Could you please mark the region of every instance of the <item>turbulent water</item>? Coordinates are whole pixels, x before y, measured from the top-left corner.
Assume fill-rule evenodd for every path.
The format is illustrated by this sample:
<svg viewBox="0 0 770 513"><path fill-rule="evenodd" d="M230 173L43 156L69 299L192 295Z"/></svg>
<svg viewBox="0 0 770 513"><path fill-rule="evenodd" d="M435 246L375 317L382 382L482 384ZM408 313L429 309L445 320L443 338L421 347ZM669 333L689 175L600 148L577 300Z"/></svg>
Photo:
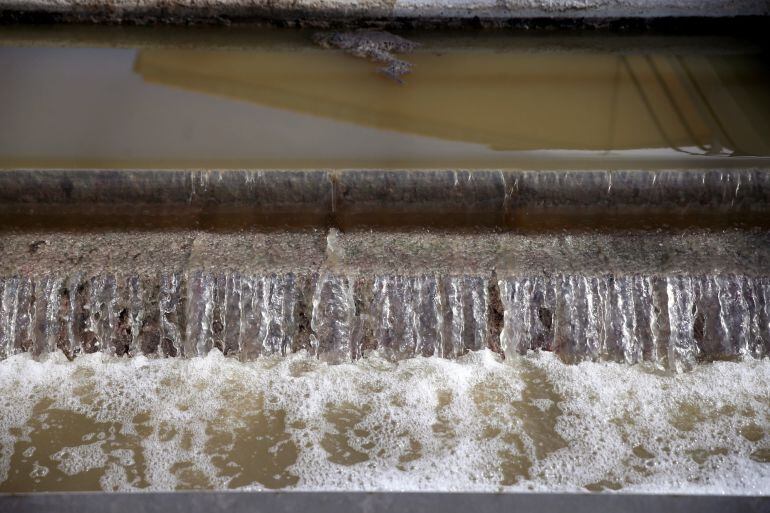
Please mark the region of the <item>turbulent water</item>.
<svg viewBox="0 0 770 513"><path fill-rule="evenodd" d="M486 349L453 360L421 357L395 362L376 352L354 362L332 365L302 353L240 362L213 351L208 356L185 359L123 358L96 353L69 361L59 352L35 361L30 354L19 354L0 362L0 492L39 490L112 490L212 488L362 490L562 490L770 494L770 360L700 364L689 373L663 373L648 364L632 366L601 361L566 365L551 353L539 352L504 360Z"/></svg>
<svg viewBox="0 0 770 513"><path fill-rule="evenodd" d="M353 360L375 347L392 361L419 355L454 358L473 350L490 348L508 356L534 349L554 350L564 361L605 360L633 363L648 361L667 369L689 370L697 361L745 356L761 357L770 352L770 278L731 274L651 276L639 275L550 275L489 278L475 276L397 275L365 277L335 273L246 275L235 273L192 272L139 277L132 275L13 277L0 280L0 358L27 351L37 356L60 350L69 357L95 352L122 355L204 356L213 348L244 360L275 354L284 355L304 349L326 361L339 362Z"/></svg>

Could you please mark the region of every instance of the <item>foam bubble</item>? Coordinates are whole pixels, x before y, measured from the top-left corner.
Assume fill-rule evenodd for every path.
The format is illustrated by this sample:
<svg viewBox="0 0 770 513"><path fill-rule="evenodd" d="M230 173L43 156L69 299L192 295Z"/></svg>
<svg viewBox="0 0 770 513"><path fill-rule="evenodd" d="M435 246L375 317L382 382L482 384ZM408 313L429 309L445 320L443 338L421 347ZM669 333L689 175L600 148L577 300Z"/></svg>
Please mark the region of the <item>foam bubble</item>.
<svg viewBox="0 0 770 513"><path fill-rule="evenodd" d="M71 362L55 353L38 362L23 353L0 362L0 491L80 489L120 490L198 488L285 488L315 490L424 490L459 491L536 490L613 490L647 492L769 494L770 482L770 360L706 363L683 375L666 374L650 367L603 363L564 364L550 353L536 353L503 361L490 351L472 353L456 361L420 357L394 363L374 354L353 363L330 365L301 353L240 363L215 351L204 358L180 359L145 358L121 359L100 354L86 355Z"/></svg>

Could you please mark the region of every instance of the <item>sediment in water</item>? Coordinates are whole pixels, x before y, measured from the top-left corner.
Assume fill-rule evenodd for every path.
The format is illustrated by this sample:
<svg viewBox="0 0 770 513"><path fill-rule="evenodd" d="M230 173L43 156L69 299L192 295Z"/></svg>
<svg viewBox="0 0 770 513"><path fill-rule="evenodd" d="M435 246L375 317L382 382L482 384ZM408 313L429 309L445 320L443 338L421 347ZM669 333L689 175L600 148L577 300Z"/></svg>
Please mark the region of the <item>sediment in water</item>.
<svg viewBox="0 0 770 513"><path fill-rule="evenodd" d="M681 374L662 373L647 364L632 366L603 362L564 365L552 353L540 352L504 361L485 349L454 360L439 358L412 358L393 363L379 351L356 361L333 366L301 353L239 362L213 350L206 358L120 358L94 353L69 362L58 352L37 361L25 353L0 361L0 492L101 490L250 489L441 491L615 491L669 493L766 494L770 480L767 452L770 361L714 362Z"/></svg>

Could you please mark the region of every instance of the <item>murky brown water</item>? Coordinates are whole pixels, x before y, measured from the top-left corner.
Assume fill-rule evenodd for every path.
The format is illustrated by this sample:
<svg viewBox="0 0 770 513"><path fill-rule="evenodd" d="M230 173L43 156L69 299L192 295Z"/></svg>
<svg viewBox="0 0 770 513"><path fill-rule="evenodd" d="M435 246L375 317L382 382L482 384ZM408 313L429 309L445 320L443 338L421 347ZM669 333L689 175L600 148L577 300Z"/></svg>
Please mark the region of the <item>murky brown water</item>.
<svg viewBox="0 0 770 513"><path fill-rule="evenodd" d="M242 363L213 351L206 358L170 359L139 357L126 360L99 354L82 355L71 363L59 352L35 361L26 353L0 361L0 491L228 489L439 490L558 490L769 494L770 490L770 361L702 363L691 372L673 376L649 366L596 363L564 365L554 355L537 353L502 361L486 350L453 361L418 357L395 364L374 354L352 363L331 366L301 354ZM0 36L0 110L0 168L19 167L510 167L531 166L584 167L723 166L765 163L770 156L770 90L765 55L756 47L729 38L716 40L611 38L599 44L573 39L484 36L465 38L414 35L424 46L406 57L415 67L402 86L376 73L376 65L312 45L305 32L233 37L218 35L210 46L184 36L144 37L146 31L119 29L117 38L41 35L9 30Z"/></svg>
<svg viewBox="0 0 770 513"><path fill-rule="evenodd" d="M490 352L475 353L459 361L418 358L394 364L373 355L354 363L330 366L300 354L278 359L266 358L246 364L224 358L215 351L206 358L121 360L92 354L68 363L60 354L40 363L22 354L0 362L0 456L0 492L71 490L103 490L263 488L398 490L602 490L768 494L770 485L770 361L722 362L700 366L690 373L671 376L643 366L594 363L566 366L547 352L501 362Z"/></svg>
<svg viewBox="0 0 770 513"><path fill-rule="evenodd" d="M405 34L423 45L403 58L415 66L402 85L377 72L377 64L313 45L311 32L271 32L247 35L242 32L208 31L195 41L189 34L122 30L90 37L75 31L52 40L49 32L6 31L0 38L0 66L7 71L0 79L0 167L442 167L594 166L610 163L614 166L727 165L755 157L770 157L770 80L766 54L758 47L732 38L632 37L608 36L602 39L507 35Z"/></svg>

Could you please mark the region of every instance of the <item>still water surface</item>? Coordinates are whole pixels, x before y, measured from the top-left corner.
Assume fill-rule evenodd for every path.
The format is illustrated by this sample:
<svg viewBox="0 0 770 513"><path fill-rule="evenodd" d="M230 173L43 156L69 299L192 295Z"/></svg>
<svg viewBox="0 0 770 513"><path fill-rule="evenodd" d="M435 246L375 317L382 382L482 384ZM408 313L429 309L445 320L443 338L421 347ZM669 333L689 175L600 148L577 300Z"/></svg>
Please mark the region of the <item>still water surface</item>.
<svg viewBox="0 0 770 513"><path fill-rule="evenodd" d="M414 52L399 56L414 66L402 85L377 72L379 65L335 50L315 46L310 31L251 33L223 31L153 32L123 28L112 33L73 29L73 33L6 31L0 38L0 106L0 167L444 167L604 167L729 165L770 155L770 67L761 47L734 38L541 36L516 33L403 34L420 44Z"/></svg>

